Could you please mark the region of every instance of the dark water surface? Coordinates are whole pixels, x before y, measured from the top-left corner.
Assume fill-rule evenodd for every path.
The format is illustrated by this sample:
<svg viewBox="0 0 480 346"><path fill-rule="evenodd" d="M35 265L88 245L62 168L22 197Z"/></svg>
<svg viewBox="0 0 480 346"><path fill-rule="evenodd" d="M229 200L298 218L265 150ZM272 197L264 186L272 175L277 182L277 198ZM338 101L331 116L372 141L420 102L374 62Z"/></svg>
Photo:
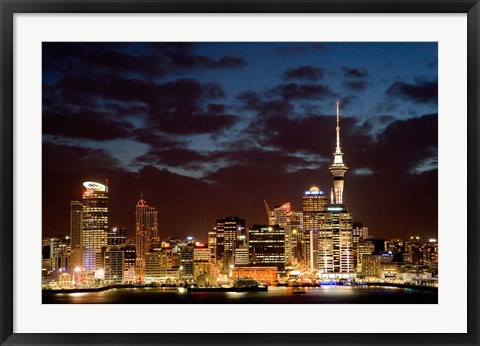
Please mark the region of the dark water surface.
<svg viewBox="0 0 480 346"><path fill-rule="evenodd" d="M438 304L438 291L421 291L413 289L380 287L362 287L334 286L332 287L324 287L302 288L306 293L296 293L291 287L270 287L268 292L197 292L193 293L179 292L175 289L163 288L124 288L112 289L100 292L43 294L42 299L42 304L70 304L74 303L87 304L224 304L228 303L239 304L363 304Z"/></svg>

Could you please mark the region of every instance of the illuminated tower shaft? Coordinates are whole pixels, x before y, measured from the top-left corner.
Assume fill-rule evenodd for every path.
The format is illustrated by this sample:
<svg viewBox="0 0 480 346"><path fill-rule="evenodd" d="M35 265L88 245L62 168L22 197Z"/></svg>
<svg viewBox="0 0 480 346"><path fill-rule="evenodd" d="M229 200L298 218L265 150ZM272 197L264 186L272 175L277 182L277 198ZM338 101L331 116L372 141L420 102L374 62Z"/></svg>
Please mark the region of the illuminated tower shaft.
<svg viewBox="0 0 480 346"><path fill-rule="evenodd" d="M142 277L145 266L146 255L150 249L150 244L158 242L158 213L155 207L148 206L145 200L141 198L136 205L135 214L136 241L135 242L136 248L137 268L139 268L139 275Z"/></svg>
<svg viewBox="0 0 480 346"><path fill-rule="evenodd" d="M86 189L83 193L82 200L83 209L82 220L81 242L82 258L82 265L85 270L95 270L103 268L102 252L102 248L107 246L108 224L108 187L102 184L93 182L84 182L83 184Z"/></svg>
<svg viewBox="0 0 480 346"><path fill-rule="evenodd" d="M336 146L334 154L334 161L332 165L330 165L329 169L333 175L334 179L334 186L335 204L343 204L344 177L345 174L348 168L343 162L343 154L340 147L340 137L339 114L339 102L337 101L336 105L337 109L336 120Z"/></svg>

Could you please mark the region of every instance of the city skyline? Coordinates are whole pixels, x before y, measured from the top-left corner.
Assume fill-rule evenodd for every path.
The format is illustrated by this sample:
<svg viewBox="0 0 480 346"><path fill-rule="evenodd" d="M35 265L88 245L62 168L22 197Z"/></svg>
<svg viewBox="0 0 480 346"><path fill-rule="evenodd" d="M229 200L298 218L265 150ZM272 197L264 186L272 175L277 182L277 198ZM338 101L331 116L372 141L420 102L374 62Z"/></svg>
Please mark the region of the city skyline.
<svg viewBox="0 0 480 346"><path fill-rule="evenodd" d="M274 206L291 203L293 210L301 210L303 192L315 184L329 194L333 184L329 168L335 146L335 101L340 100L343 153L347 167L344 201L354 213L356 221L364 222L378 238L406 237L415 233L426 238L437 235L437 137L436 44L379 43L373 44L304 43L170 44L76 44L44 43L43 191L55 183L68 197L64 200L59 195L43 194L43 235L68 234L69 201L78 199L80 184L84 181L110 182L110 226L125 227L131 237L134 233L134 216L132 211L141 194L159 211L158 236L175 235L181 237L192 235L203 240L218 218L229 215L245 218L247 225L266 224L268 220L263 208L264 199ZM364 52L354 63L344 57L350 51ZM410 56L409 64L399 62L386 69L389 60L401 60ZM81 75L82 69L94 67L92 75ZM264 60L275 56L275 64L267 67ZM68 69L72 63L80 64L75 72ZM238 76L248 72L252 82ZM61 209L68 210L62 219ZM372 202L363 199L374 196ZM332 62L332 54L339 60Z"/></svg>

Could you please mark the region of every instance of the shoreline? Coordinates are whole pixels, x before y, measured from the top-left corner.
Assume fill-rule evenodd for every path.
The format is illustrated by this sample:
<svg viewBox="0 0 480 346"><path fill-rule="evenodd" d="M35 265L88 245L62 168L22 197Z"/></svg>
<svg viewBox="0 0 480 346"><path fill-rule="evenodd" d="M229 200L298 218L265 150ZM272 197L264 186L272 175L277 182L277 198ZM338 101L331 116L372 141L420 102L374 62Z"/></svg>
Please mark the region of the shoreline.
<svg viewBox="0 0 480 346"><path fill-rule="evenodd" d="M107 286L86 288L60 289L42 289L42 294L50 294L73 293L80 293L99 292L113 289L146 288L151 288L178 289L178 286L163 286L165 287L157 286L143 285L139 286L135 285L111 285ZM364 283L357 285L352 285L352 287L386 287L410 289L425 291L438 291L438 287L395 283ZM235 288L220 288L216 289L208 288L196 288L192 290L187 290L190 292L209 292L235 290ZM299 287L293 286L277 286L280 287L289 287L294 289ZM305 287L322 287L322 285L311 286L302 286ZM346 285L338 285L340 288ZM240 291L250 291L250 290L244 290L240 289ZM252 290L252 293L256 291Z"/></svg>

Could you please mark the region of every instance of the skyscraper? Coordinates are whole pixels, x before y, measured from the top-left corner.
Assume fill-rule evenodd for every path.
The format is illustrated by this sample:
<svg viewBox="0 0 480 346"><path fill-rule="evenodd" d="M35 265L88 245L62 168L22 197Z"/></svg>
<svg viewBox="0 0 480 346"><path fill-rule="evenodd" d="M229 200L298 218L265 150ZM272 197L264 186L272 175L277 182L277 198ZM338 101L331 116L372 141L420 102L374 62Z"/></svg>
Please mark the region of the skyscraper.
<svg viewBox="0 0 480 346"><path fill-rule="evenodd" d="M317 267L317 251L318 245L317 241L318 237L318 232L321 226L321 213L323 213L328 203L328 198L322 190L315 186L311 186L310 190L306 191L303 197L303 235L302 252L303 262L305 269L315 270Z"/></svg>
<svg viewBox="0 0 480 346"><path fill-rule="evenodd" d="M102 247L106 247L107 243L108 225L108 189L106 185L94 182L84 182L83 184L86 189L83 194L82 198L83 210L83 220L81 236L82 252L82 264L85 270L92 270L102 268L104 263L96 263L96 253L101 251Z"/></svg>
<svg viewBox="0 0 480 346"><path fill-rule="evenodd" d="M318 273L354 273L355 259L353 244L353 231L352 222L353 214L347 211L345 205L331 204L327 206L326 212L321 214L321 226L318 235L318 254L317 258L318 264Z"/></svg>
<svg viewBox="0 0 480 346"><path fill-rule="evenodd" d="M144 273L146 255L149 250L152 243L158 242L158 213L155 207L148 206L142 195L136 206L135 216L136 240L135 244L136 248L136 253L138 273L139 276L143 277Z"/></svg>
<svg viewBox="0 0 480 346"><path fill-rule="evenodd" d="M276 266L280 274L285 274L285 231L277 225L254 225L248 229L248 242L251 266Z"/></svg>
<svg viewBox="0 0 480 346"><path fill-rule="evenodd" d="M291 263L292 257L292 238L291 215L291 203L284 203L283 205L275 207L273 210L270 210L266 204L269 215L269 225L278 225L285 230L285 261L287 265Z"/></svg>
<svg viewBox="0 0 480 346"><path fill-rule="evenodd" d="M227 217L223 219L217 219L216 223L217 241L217 264L221 258L222 259L223 265L223 271L227 271L230 265L234 265L234 257L235 245L237 240L237 236L244 234L245 230L245 220L238 217Z"/></svg>
<svg viewBox="0 0 480 346"><path fill-rule="evenodd" d="M70 225L71 255L70 264L72 268L74 268L82 266L82 256L81 241L83 225L83 205L78 201L70 201Z"/></svg>

